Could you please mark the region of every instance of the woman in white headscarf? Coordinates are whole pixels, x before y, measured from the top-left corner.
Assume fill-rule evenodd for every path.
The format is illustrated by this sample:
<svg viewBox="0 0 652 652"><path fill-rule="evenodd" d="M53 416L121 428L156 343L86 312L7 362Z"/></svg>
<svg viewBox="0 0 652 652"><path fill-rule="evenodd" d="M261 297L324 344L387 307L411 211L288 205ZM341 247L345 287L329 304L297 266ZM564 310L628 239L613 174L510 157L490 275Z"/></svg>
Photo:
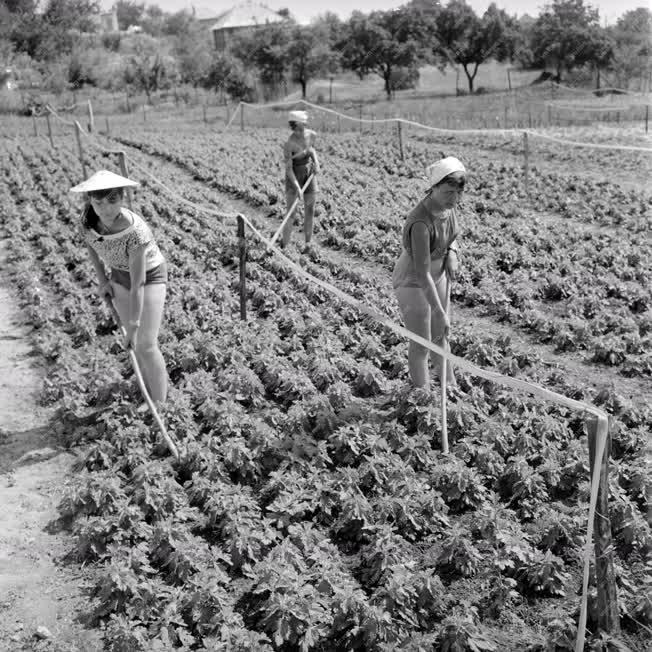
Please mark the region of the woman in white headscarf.
<svg viewBox="0 0 652 652"><path fill-rule="evenodd" d="M451 328L445 308L446 300L446 276L453 281L458 270L458 254L456 242L458 226L455 208L460 199L465 185L466 173L464 166L456 157L445 157L427 168L428 188L425 196L406 218L402 234L403 250L393 269L393 285L403 319L407 329L440 346ZM413 385L420 387L428 387L428 349L410 340L408 354L409 372ZM431 358L435 372L439 375L442 361L440 355L432 354ZM447 377L452 385L455 381L450 365L447 370Z"/></svg>
<svg viewBox="0 0 652 652"><path fill-rule="evenodd" d="M289 125L292 132L284 146L286 200L288 211L297 198L304 200L304 235L306 244L310 243L312 237L315 202L318 185L315 177L320 171L319 161L315 150L316 132L307 128L308 114L304 111L290 111L288 118ZM289 244L293 227L294 214L286 222L282 233L281 246ZM312 174L312 179L306 187L306 183Z"/></svg>

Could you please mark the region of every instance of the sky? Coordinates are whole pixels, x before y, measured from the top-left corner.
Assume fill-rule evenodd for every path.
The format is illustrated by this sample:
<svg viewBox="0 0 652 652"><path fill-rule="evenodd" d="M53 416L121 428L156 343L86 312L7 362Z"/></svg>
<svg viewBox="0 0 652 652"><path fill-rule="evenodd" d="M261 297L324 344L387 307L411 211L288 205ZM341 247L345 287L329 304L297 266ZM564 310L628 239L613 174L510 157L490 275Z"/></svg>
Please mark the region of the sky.
<svg viewBox="0 0 652 652"><path fill-rule="evenodd" d="M358 0L354 3L350 0L330 0L324 3L319 0L261 0L270 8L276 10L287 7L292 15L301 23L307 23L312 18L328 10L338 14L341 18L346 19L354 8L366 13L375 10L385 10L405 4L405 0ZM216 14L225 11L242 0L139 0L148 4L156 4L164 10L172 12L191 7L194 3L195 8L214 9ZM643 6L651 7L650 0L594 0L587 2L599 10L602 23L614 24L619 16L628 10ZM511 14L521 15L527 13L536 16L547 0L496 0L496 4ZM466 0L478 14L484 13L491 0ZM109 7L113 4L112 0L102 0L102 6Z"/></svg>

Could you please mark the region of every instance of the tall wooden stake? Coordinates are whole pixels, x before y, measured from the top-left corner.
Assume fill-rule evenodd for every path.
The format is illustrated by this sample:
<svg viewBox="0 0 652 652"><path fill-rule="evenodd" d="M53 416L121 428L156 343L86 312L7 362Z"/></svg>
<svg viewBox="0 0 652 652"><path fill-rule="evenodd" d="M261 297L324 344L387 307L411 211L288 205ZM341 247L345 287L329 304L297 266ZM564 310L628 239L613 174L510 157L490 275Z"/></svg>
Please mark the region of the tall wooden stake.
<svg viewBox="0 0 652 652"><path fill-rule="evenodd" d="M207 122L207 114L206 105L204 104L202 105L203 113L203 121L205 125Z"/></svg>
<svg viewBox="0 0 652 652"><path fill-rule="evenodd" d="M523 135L524 159L524 179L525 189L528 196L529 196L529 148L528 135L526 131Z"/></svg>
<svg viewBox="0 0 652 652"><path fill-rule="evenodd" d="M247 252L246 248L245 227L244 219L241 215L237 215L237 234L239 246L239 261L240 283L239 293L240 299L240 314L241 320L246 320L246 260Z"/></svg>
<svg viewBox="0 0 652 652"><path fill-rule="evenodd" d="M83 148L82 143L81 137L82 127L76 119L75 121L75 130L78 147L79 157L82 168L82 172L85 180L88 176L86 166L84 160Z"/></svg>
<svg viewBox="0 0 652 652"><path fill-rule="evenodd" d="M33 126L34 136L38 137L38 129L35 115L32 112L32 116Z"/></svg>
<svg viewBox="0 0 652 652"><path fill-rule="evenodd" d="M52 148L54 148L54 144L52 131L50 117L49 111L47 112L46 113L46 117L48 133L49 138L50 142Z"/></svg>
<svg viewBox="0 0 652 652"><path fill-rule="evenodd" d="M128 179L128 172L125 152L121 150L118 152L118 156L119 166L121 170L121 174ZM126 187L126 193L127 203L130 210L132 209L132 204L131 189Z"/></svg>
<svg viewBox="0 0 652 652"><path fill-rule="evenodd" d="M362 118L363 114L363 106L361 102L359 109L360 129L360 134L362 134L363 128Z"/></svg>
<svg viewBox="0 0 652 652"><path fill-rule="evenodd" d="M598 495L594 523L594 540L596 564L597 610L598 627L607 633L617 635L620 631L620 626L614 563L614 556L608 500L609 496L608 473L609 462L611 451L611 435L608 431L603 458L601 462ZM589 449L589 464L592 477L595 462L598 424L597 417L587 420L587 425Z"/></svg>
<svg viewBox="0 0 652 652"><path fill-rule="evenodd" d="M645 132L647 135L648 131L649 111L649 105L646 105L645 110Z"/></svg>
<svg viewBox="0 0 652 652"><path fill-rule="evenodd" d="M244 131L244 104L241 103L240 106L240 121L241 131Z"/></svg>
<svg viewBox="0 0 652 652"><path fill-rule="evenodd" d="M403 161L405 160L403 144L402 129L402 121L399 119L397 122L398 137L399 145L399 149L401 160Z"/></svg>
<svg viewBox="0 0 652 652"><path fill-rule="evenodd" d="M441 389L441 446L442 454L448 454L449 450L448 434L447 429L447 374L448 362L446 358L442 356L442 362L440 375ZM450 280L446 274L446 293L444 311L447 317L449 313L450 295ZM445 334L442 340L442 348L448 352L448 338Z"/></svg>
<svg viewBox="0 0 652 652"><path fill-rule="evenodd" d="M89 133L93 133L95 129L94 128L94 118L92 106L91 101L89 98L87 102L88 114L89 118L88 129Z"/></svg>
<svg viewBox="0 0 652 652"><path fill-rule="evenodd" d="M106 128L106 136L108 137L110 134L110 130L109 117L107 116L105 116Z"/></svg>

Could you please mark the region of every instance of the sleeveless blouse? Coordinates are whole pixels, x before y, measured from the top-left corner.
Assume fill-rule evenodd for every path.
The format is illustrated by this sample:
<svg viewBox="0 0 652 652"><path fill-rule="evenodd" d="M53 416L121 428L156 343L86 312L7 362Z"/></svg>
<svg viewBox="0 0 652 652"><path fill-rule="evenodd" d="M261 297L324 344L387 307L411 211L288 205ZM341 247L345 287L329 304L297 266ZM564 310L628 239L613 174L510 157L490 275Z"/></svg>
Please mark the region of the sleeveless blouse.
<svg viewBox="0 0 652 652"><path fill-rule="evenodd" d="M436 282L443 271L443 264L448 249L457 237L459 233L455 209L444 211L444 219L433 217L426 209L422 200L407 216L402 233L402 252L395 265L392 279L394 288L403 287L422 288L417 276L413 256L411 240L412 227L417 223L424 223L428 229L431 266L431 271Z"/></svg>
<svg viewBox="0 0 652 652"><path fill-rule="evenodd" d="M146 272L162 264L165 260L155 240L150 228L140 216L123 207L120 212L131 221L131 225L116 234L101 234L91 228L85 228L82 217L82 232L85 243L92 247L105 264L109 267L122 271L129 271L129 255L137 249L145 245Z"/></svg>

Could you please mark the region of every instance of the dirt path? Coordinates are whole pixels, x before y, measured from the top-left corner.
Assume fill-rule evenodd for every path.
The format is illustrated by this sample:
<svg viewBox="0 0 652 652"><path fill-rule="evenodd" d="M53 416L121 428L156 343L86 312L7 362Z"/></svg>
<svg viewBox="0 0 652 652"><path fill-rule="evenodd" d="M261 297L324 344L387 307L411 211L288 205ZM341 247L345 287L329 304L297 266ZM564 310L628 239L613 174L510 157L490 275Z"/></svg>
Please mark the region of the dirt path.
<svg viewBox="0 0 652 652"><path fill-rule="evenodd" d="M31 650L54 652L92 652L101 650L98 634L86 630L73 619L84 598L81 594L84 579L79 573L61 565L60 560L70 547L70 538L62 534L49 534L45 528L57 517L56 508L64 482L74 457L58 449L51 432L52 411L38 406L37 399L42 377L30 340L31 327L23 319L6 274L0 272L0 503L2 510L0 521L0 652ZM0 270L7 270L5 245L0 242Z"/></svg>

